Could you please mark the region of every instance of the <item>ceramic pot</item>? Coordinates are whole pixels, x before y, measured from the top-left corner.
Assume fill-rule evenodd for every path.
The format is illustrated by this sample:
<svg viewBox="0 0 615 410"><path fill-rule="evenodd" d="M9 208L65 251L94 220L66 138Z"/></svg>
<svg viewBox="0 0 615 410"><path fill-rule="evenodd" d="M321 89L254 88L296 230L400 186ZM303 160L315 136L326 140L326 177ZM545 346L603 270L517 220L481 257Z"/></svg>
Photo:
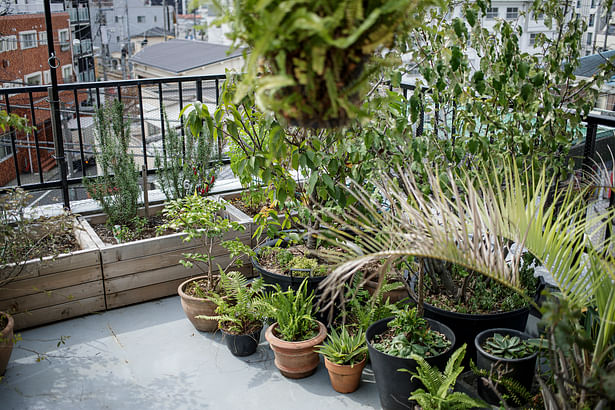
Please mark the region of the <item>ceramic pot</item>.
<svg viewBox="0 0 615 410"><path fill-rule="evenodd" d="M482 346L487 339L497 333L504 335L516 336L523 340L531 339L528 334L513 329L501 328L493 328L482 332L477 335L474 342L477 353L476 360L477 367L497 374L496 370L502 371L506 377L518 381L529 392L531 391L536 367L538 351L530 355L522 358L514 359L507 359L498 357L485 351ZM494 392L486 384L479 380L478 385L478 391L481 397L491 404L498 404L500 400ZM506 394L505 389L498 387L499 394Z"/></svg>
<svg viewBox="0 0 615 410"><path fill-rule="evenodd" d="M244 334L238 335L229 333L223 329L220 330L223 333L227 346L233 355L242 357L243 356L248 356L256 352L260 338L260 335L262 330L262 326L255 331L249 334Z"/></svg>
<svg viewBox="0 0 615 410"><path fill-rule="evenodd" d="M8 319L8 323L4 328L0 330L0 376L4 375L12 352L13 346L13 337L14 321L12 317L8 314L4 312L0 312L0 317L4 316Z"/></svg>
<svg viewBox="0 0 615 410"><path fill-rule="evenodd" d="M296 379L303 378L312 375L316 370L320 361L319 355L314 349L316 345L322 344L327 335L326 327L320 321L316 321L319 327L319 333L314 337L308 340L295 342L291 342L285 341L275 336L274 331L277 327L277 323L275 323L267 329L265 336L275 354L275 365L285 377Z"/></svg>
<svg viewBox="0 0 615 410"><path fill-rule="evenodd" d="M340 393L351 393L357 390L360 384L363 369L365 366L367 360L367 356L359 363L354 364L353 366L349 365L342 365L331 362L328 358L325 357L325 366L328 371L331 384L334 390Z"/></svg>
<svg viewBox="0 0 615 410"><path fill-rule="evenodd" d="M200 315L215 316L217 305L212 301L191 296L185 293L185 290L188 284L196 280L206 279L206 276L199 276L187 280L178 286L178 293L181 299L181 305L187 317L196 329L200 331L213 332L217 330L218 326L218 321L205 319L197 319L196 316Z"/></svg>

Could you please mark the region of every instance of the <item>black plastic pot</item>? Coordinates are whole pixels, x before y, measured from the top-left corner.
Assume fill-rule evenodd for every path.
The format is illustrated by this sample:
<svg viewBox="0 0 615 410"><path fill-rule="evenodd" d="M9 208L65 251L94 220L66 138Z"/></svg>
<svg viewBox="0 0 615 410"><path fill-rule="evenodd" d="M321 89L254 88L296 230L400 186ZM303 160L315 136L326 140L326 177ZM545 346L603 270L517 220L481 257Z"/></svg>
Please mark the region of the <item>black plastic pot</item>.
<svg viewBox="0 0 615 410"><path fill-rule="evenodd" d="M504 327L521 331L525 330L529 313L529 308L525 307L511 311L485 314L470 314L447 311L424 302L424 316L435 320L451 328L456 337L456 343L454 347L456 349L465 343L467 346L466 354L463 363L467 366L471 358L476 358L476 349L474 344L474 340L479 333L488 329L499 327ZM411 286L413 289L416 282L416 277L411 278Z"/></svg>
<svg viewBox="0 0 615 410"><path fill-rule="evenodd" d="M532 388L538 352L520 359L506 359L495 356L483 350L482 346L486 339L492 336L496 333L520 337L523 340L531 339L529 335L523 332L517 330L504 328L492 328L479 333L476 337L474 343L477 353L477 368L489 371L498 369L506 372L505 377L513 379L522 384L529 392ZM479 378L478 385L478 391L482 398L491 404L498 404L499 400L496 394L484 383ZM506 391L499 388L500 393L506 393Z"/></svg>
<svg viewBox="0 0 615 410"><path fill-rule="evenodd" d="M261 266L258 262L258 258L263 247L274 247L278 241L278 239L272 239L255 248L256 255L252 257L253 268L259 273L265 283L274 285L279 284L283 291L289 289L298 290L303 280L307 279L307 289L308 293L312 291L317 295L319 294L318 286L327 276L317 276L309 277L281 275L270 271ZM284 240L280 243L280 247L286 248L288 245L288 241Z"/></svg>
<svg viewBox="0 0 615 410"><path fill-rule="evenodd" d="M237 335L229 333L223 330L221 330L224 336L227 346L233 355L238 356L247 356L253 354L256 350L259 343L262 326L254 332L250 334L241 335Z"/></svg>
<svg viewBox="0 0 615 410"><path fill-rule="evenodd" d="M422 386L419 380L411 380L411 375L406 372L397 371L402 368L415 371L417 364L414 360L397 357L379 351L373 347L371 342L375 336L384 332L388 329L387 325L394 317L390 317L373 323L367 330L366 336L371 366L374 373L382 408L386 410L406 409L411 408L409 398L413 391ZM443 370L453 351L452 347L439 355L425 359L429 364ZM434 320L428 319L427 320L432 329L442 333L455 345L455 335L450 328Z"/></svg>

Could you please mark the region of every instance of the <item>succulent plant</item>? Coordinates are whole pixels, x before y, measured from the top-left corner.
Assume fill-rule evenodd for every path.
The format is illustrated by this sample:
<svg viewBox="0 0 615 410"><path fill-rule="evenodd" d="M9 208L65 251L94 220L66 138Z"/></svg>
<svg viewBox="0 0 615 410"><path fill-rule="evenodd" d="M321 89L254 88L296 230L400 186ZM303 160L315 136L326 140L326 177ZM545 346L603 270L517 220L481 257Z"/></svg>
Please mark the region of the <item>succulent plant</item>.
<svg viewBox="0 0 615 410"><path fill-rule="evenodd" d="M486 339L482 346L485 351L500 358L509 359L519 359L530 355L534 353L533 346L517 336L507 335L503 335L499 333L494 333L493 336Z"/></svg>

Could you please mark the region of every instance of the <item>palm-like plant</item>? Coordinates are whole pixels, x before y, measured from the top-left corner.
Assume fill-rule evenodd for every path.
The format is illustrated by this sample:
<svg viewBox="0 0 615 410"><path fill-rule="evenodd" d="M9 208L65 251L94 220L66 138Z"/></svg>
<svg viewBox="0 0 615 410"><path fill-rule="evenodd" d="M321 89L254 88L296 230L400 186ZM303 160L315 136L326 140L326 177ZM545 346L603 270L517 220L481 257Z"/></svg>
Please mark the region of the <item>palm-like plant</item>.
<svg viewBox="0 0 615 410"><path fill-rule="evenodd" d="M374 202L360 184L353 184L350 189L358 204L347 208L343 217L329 216L339 222L345 221L352 234L358 236L362 254L349 249L344 253L328 253L339 265L323 283L325 297L342 297L340 284L348 279L370 261L388 258L390 262L402 257L413 256L449 261L485 275L519 291L519 260L524 249L532 253L550 273L558 287L562 298L576 308L595 305L601 320L593 352L586 366L588 375L595 373L609 356L609 344L615 330L615 290L611 283L615 278L615 259L607 250L611 249L612 239L593 243L586 232L614 222L613 210L597 217L588 217L584 195L576 195L572 186L562 187L545 177L545 172L521 175L513 162L499 174L484 168L485 175L491 175L491 179L481 180L455 175L450 171L444 180L438 170L427 170L427 179L431 194L424 194L411 171L398 170L398 179L394 180L383 173L371 181L381 192L390 211L384 211L381 203ZM511 251L510 243L516 243L515 251ZM340 231L339 235L350 236Z"/></svg>

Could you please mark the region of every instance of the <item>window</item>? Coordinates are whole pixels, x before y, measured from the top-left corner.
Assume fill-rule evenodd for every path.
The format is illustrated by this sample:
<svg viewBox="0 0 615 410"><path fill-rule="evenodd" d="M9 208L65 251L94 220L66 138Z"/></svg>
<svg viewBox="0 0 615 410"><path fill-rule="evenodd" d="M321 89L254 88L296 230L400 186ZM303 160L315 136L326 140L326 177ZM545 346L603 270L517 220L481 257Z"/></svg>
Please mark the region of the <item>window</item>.
<svg viewBox="0 0 615 410"><path fill-rule="evenodd" d="M60 29L59 31L58 29L59 37L60 47L62 51L67 51L70 47L69 33L68 29Z"/></svg>
<svg viewBox="0 0 615 410"><path fill-rule="evenodd" d="M591 0L591 4L590 8L595 8L596 6L596 4L595 0Z"/></svg>
<svg viewBox="0 0 615 410"><path fill-rule="evenodd" d="M506 13L506 18L509 19L517 19L518 17L518 8L516 7L508 7Z"/></svg>
<svg viewBox="0 0 615 410"><path fill-rule="evenodd" d="M62 73L62 76L65 83L70 82L72 82L73 74L72 65L68 64L69 65L63 65L61 69Z"/></svg>
<svg viewBox="0 0 615 410"><path fill-rule="evenodd" d="M529 46L534 46L536 42L537 33L530 33L529 38Z"/></svg>
<svg viewBox="0 0 615 410"><path fill-rule="evenodd" d="M29 74L24 76L24 82L28 85L41 85L42 83L42 74L39 70L39 72Z"/></svg>
<svg viewBox="0 0 615 410"><path fill-rule="evenodd" d="M592 33L587 33L587 40L586 44L589 45L593 44L592 43Z"/></svg>
<svg viewBox="0 0 615 410"><path fill-rule="evenodd" d="M577 3L576 8L580 8L581 6L581 0L577 0Z"/></svg>
<svg viewBox="0 0 615 410"><path fill-rule="evenodd" d="M154 16L154 22L157 22L157 16Z"/></svg>
<svg viewBox="0 0 615 410"><path fill-rule="evenodd" d="M137 23L145 23L145 16L137 16Z"/></svg>
<svg viewBox="0 0 615 410"><path fill-rule="evenodd" d="M589 16L589 20L588 25L589 27L593 27L594 26L595 14L590 14Z"/></svg>
<svg viewBox="0 0 615 410"><path fill-rule="evenodd" d="M25 31L19 33L21 48L22 49L27 49L34 48L38 46L37 37L37 32L35 31Z"/></svg>
<svg viewBox="0 0 615 410"><path fill-rule="evenodd" d="M39 45L44 46L42 45L47 45L47 33L44 31L42 31L38 33L39 37Z"/></svg>
<svg viewBox="0 0 615 410"><path fill-rule="evenodd" d="M116 36L116 42L118 42L119 44L120 40L120 36Z"/></svg>
<svg viewBox="0 0 615 410"><path fill-rule="evenodd" d="M4 133L0 134L0 160L3 160L8 157L12 155L11 141L9 132Z"/></svg>
<svg viewBox="0 0 615 410"><path fill-rule="evenodd" d="M43 78L44 84L50 84L51 82L50 74L50 70L47 70L43 72Z"/></svg>
<svg viewBox="0 0 615 410"><path fill-rule="evenodd" d="M486 18L489 19L493 19L497 17L498 17L499 11L500 10L496 7L497 8L487 8L486 13Z"/></svg>
<svg viewBox="0 0 615 410"><path fill-rule="evenodd" d="M119 16L116 15L115 18L115 23L119 23Z"/></svg>

